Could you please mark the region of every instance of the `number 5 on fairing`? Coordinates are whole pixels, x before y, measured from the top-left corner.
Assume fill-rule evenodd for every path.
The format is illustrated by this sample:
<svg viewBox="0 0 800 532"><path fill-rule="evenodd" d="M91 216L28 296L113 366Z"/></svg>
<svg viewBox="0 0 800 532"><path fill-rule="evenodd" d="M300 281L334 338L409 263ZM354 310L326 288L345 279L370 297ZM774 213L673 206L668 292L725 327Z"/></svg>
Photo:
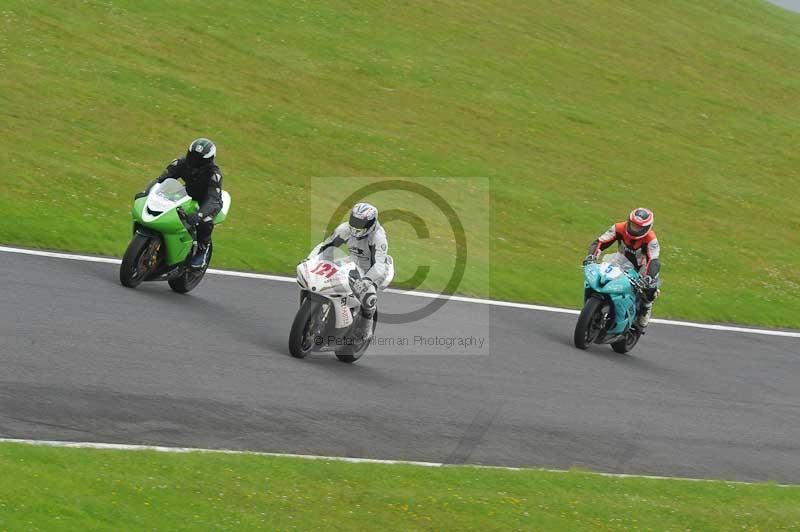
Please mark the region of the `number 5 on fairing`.
<svg viewBox="0 0 800 532"><path fill-rule="evenodd" d="M634 324L644 288L642 279L631 262L623 255L618 252L604 256L602 264L589 263L584 266L585 302L574 331L574 341L576 348L585 349L592 343L603 344L610 344L615 351L623 354L632 350L639 340L642 333Z"/></svg>

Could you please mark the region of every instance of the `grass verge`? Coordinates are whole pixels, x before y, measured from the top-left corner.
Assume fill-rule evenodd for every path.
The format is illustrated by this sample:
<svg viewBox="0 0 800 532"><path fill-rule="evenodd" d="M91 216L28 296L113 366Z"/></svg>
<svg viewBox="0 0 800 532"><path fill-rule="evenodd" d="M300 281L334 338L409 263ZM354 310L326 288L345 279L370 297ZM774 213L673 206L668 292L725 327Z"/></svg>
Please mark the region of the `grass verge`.
<svg viewBox="0 0 800 532"><path fill-rule="evenodd" d="M219 529L232 530L268 529L407 530L607 530L630 529L691 530L774 530L800 527L800 488L729 483L606 477L584 472L555 473L533 470L514 471L465 467L434 468L408 465L361 464L250 455L229 455L205 453L171 454L149 451L121 451L55 448L7 443L0 446L0 529L19 530Z"/></svg>
<svg viewBox="0 0 800 532"><path fill-rule="evenodd" d="M800 153L796 148L800 110L795 58L800 54L799 16L757 0L674 0L669 2L506 0L479 5L447 0L395 3L345 1L302 3L220 0L213 9L196 10L187 3L152 0L38 2L7 0L0 11L0 149L3 222L0 242L121 255L128 241L130 197L199 134L215 138L234 204L229 221L218 230L214 261L217 267L289 273L309 249L309 179L315 176L486 176L491 183L490 237L477 243L487 247L492 266L477 264L459 291L466 294L568 306L580 305L581 279L578 264L592 238L640 203L654 209L663 249L664 295L656 310L657 316L800 327L800 270L800 227L794 193L800 183ZM416 271L416 237L398 222L389 228L400 281ZM446 259L451 246L441 245L424 259ZM447 275L432 276L432 289Z"/></svg>

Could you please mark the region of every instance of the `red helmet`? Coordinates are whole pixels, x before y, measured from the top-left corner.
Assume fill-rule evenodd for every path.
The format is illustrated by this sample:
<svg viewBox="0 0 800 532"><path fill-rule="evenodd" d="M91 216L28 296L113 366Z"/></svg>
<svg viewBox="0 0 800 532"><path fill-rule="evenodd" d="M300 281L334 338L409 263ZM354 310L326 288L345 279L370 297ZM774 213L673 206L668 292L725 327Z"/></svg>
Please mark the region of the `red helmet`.
<svg viewBox="0 0 800 532"><path fill-rule="evenodd" d="M634 209L630 214L625 229L627 236L633 239L640 239L645 237L652 229L654 222L654 216L653 212L645 208L642 207Z"/></svg>

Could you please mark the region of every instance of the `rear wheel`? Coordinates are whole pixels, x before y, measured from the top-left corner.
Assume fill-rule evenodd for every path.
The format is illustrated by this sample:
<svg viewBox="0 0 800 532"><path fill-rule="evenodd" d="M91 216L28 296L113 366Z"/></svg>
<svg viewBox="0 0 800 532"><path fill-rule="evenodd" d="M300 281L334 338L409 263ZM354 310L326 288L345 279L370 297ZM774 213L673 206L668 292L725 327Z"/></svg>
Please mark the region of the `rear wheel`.
<svg viewBox="0 0 800 532"><path fill-rule="evenodd" d="M614 351L621 354L625 354L631 351L639 341L641 334L638 330L633 329L629 329L626 334L625 337L611 344Z"/></svg>
<svg viewBox="0 0 800 532"><path fill-rule="evenodd" d="M173 291L179 293L187 293L196 287L201 281L210 264L213 251L213 244L209 241L209 247L208 258L205 266L201 269L192 269L187 265L181 276L174 279L169 280L168 283ZM187 263L191 258L192 257L187 257Z"/></svg>
<svg viewBox="0 0 800 532"><path fill-rule="evenodd" d="M369 342L361 342L361 343L343 348L342 350L336 351L336 357L341 361L347 363L353 363L362 357L365 353L369 346ZM377 325L378 317L378 313L377 310L373 316L373 321L372 325L373 329L373 337Z"/></svg>
<svg viewBox="0 0 800 532"><path fill-rule="evenodd" d="M159 252L161 248L161 239L142 235L136 232L123 257L119 273L121 285L128 287L134 288L142 282L157 268L159 261Z"/></svg>
<svg viewBox="0 0 800 532"><path fill-rule="evenodd" d="M596 297L589 297L586 301L580 315L574 331L574 343L577 348L581 349L585 349L600 337L606 324L607 314L609 310L607 301Z"/></svg>
<svg viewBox="0 0 800 532"><path fill-rule="evenodd" d="M315 337L321 334L320 329L324 308L320 302L315 300L306 298L299 309L295 317L291 328L289 340L289 351L292 356L298 358L304 358L313 350Z"/></svg>

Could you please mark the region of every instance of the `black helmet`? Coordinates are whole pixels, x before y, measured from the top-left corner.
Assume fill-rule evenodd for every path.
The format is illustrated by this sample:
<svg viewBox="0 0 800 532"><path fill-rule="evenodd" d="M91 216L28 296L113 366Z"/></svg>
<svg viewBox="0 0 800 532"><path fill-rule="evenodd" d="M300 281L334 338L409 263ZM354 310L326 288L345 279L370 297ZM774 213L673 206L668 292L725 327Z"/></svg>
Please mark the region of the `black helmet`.
<svg viewBox="0 0 800 532"><path fill-rule="evenodd" d="M216 146L211 140L204 138L198 138L191 143L187 151L186 159L187 163L190 168L196 168L208 165L214 162L214 160L216 153Z"/></svg>

